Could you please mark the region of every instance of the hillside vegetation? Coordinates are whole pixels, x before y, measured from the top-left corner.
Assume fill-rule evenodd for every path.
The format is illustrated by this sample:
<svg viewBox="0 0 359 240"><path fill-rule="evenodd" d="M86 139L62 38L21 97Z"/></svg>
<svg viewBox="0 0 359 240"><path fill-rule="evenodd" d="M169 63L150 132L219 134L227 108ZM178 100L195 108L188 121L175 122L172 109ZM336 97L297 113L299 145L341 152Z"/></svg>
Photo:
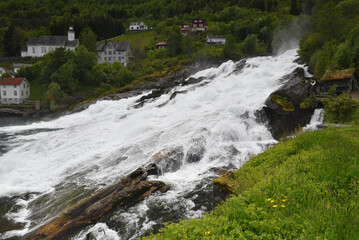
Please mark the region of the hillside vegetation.
<svg viewBox="0 0 359 240"><path fill-rule="evenodd" d="M301 134L296 138L280 144L253 158L245 164L231 177L226 177L223 181L229 181L235 194L210 213L205 215L202 219L184 220L176 224L169 224L157 235L153 235L144 239L334 239L356 239L359 235L359 127L339 129L334 128Z"/></svg>

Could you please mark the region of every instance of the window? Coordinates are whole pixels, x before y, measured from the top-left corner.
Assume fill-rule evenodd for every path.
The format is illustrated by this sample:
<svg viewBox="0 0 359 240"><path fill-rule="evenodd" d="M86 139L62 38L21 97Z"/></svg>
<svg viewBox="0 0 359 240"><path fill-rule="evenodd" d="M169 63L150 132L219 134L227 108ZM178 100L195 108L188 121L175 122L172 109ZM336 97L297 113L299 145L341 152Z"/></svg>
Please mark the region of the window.
<svg viewBox="0 0 359 240"><path fill-rule="evenodd" d="M111 57L109 57L109 61L111 61Z"/></svg>
<svg viewBox="0 0 359 240"><path fill-rule="evenodd" d="M14 88L17 88L17 85L14 85Z"/></svg>
<svg viewBox="0 0 359 240"><path fill-rule="evenodd" d="M113 51L113 55L117 54L115 53L117 52Z"/></svg>
<svg viewBox="0 0 359 240"><path fill-rule="evenodd" d="M6 96L6 91L4 89L3 94L3 96Z"/></svg>
<svg viewBox="0 0 359 240"><path fill-rule="evenodd" d="M4 90L6 87L6 85L3 85Z"/></svg>
<svg viewBox="0 0 359 240"><path fill-rule="evenodd" d="M107 57L105 57L104 60L107 61Z"/></svg>
<svg viewBox="0 0 359 240"><path fill-rule="evenodd" d="M122 59L125 59L123 56Z"/></svg>
<svg viewBox="0 0 359 240"><path fill-rule="evenodd" d="M22 89L21 94L23 97L24 95L24 91Z"/></svg>
<svg viewBox="0 0 359 240"><path fill-rule="evenodd" d="M121 57L119 57L118 60L121 60Z"/></svg>
<svg viewBox="0 0 359 240"><path fill-rule="evenodd" d="M112 53L112 51L107 52L109 53L110 56Z"/></svg>
<svg viewBox="0 0 359 240"><path fill-rule="evenodd" d="M24 89L26 86L24 82L23 85Z"/></svg>
<svg viewBox="0 0 359 240"><path fill-rule="evenodd" d="M17 98L16 99L15 97L14 102L17 102Z"/></svg>
<svg viewBox="0 0 359 240"><path fill-rule="evenodd" d="M41 53L47 54L46 53L46 47L41 47Z"/></svg>
<svg viewBox="0 0 359 240"><path fill-rule="evenodd" d="M35 47L32 47L32 52L34 55L35 51Z"/></svg>
<svg viewBox="0 0 359 240"><path fill-rule="evenodd" d="M28 91L26 91L26 95L28 95Z"/></svg>
<svg viewBox="0 0 359 240"><path fill-rule="evenodd" d="M17 96L17 91L15 89L14 94L14 96Z"/></svg>
<svg viewBox="0 0 359 240"><path fill-rule="evenodd" d="M105 51L104 54L107 55L107 51Z"/></svg>

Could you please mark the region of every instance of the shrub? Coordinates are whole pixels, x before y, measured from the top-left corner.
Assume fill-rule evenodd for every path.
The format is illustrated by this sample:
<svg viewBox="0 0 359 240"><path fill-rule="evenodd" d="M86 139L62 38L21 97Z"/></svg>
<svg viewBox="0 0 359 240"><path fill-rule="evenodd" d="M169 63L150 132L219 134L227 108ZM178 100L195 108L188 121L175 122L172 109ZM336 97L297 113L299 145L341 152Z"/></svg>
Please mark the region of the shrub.
<svg viewBox="0 0 359 240"><path fill-rule="evenodd" d="M352 100L351 98L348 94L344 93L343 93L336 98L332 97L328 100L327 101L325 107L325 117L326 121L334 122L335 123L341 123L346 121L347 120L354 109L356 105L356 101Z"/></svg>
<svg viewBox="0 0 359 240"><path fill-rule="evenodd" d="M273 95L271 99L273 99L271 100L281 106L283 111L293 111L295 110L294 106L292 102L286 98L275 94L276 95Z"/></svg>

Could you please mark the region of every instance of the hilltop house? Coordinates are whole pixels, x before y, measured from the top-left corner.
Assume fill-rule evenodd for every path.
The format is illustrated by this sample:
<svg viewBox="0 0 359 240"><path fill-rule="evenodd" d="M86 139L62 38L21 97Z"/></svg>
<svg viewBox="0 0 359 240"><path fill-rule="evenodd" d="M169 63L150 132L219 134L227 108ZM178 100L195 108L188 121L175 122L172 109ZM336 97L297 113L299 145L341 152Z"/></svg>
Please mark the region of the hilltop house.
<svg viewBox="0 0 359 240"><path fill-rule="evenodd" d="M54 50L61 47L69 50L73 50L73 51L77 48L79 44L79 40L75 38L75 33L72 27L69 27L68 36L44 36L29 38L26 45L21 48L21 57L41 57Z"/></svg>
<svg viewBox="0 0 359 240"><path fill-rule="evenodd" d="M208 35L206 38L206 44L209 45L225 45L226 41L226 37L225 36L217 35Z"/></svg>
<svg viewBox="0 0 359 240"><path fill-rule="evenodd" d="M129 65L128 64L132 59L133 57L130 42L122 42L116 41L118 42L104 41L106 42L101 42L97 43L98 59L98 63L102 63L106 62L111 63L118 61L124 65L125 66Z"/></svg>
<svg viewBox="0 0 359 240"><path fill-rule="evenodd" d="M148 30L148 26L146 25L142 22L131 22L129 28L130 31L141 31Z"/></svg>
<svg viewBox="0 0 359 240"><path fill-rule="evenodd" d="M26 78L4 78L0 83L0 100L2 104L19 104L24 102L29 98L30 94L30 84L27 80Z"/></svg>
<svg viewBox="0 0 359 240"><path fill-rule="evenodd" d="M192 21L192 24L187 24L181 25L181 32L184 36L185 35L189 32L194 31L207 31L208 27L208 26L205 20L201 19L197 19Z"/></svg>
<svg viewBox="0 0 359 240"><path fill-rule="evenodd" d="M163 49L167 48L167 44L166 41L160 41L162 42L158 42L156 45L156 48L159 49Z"/></svg>
<svg viewBox="0 0 359 240"><path fill-rule="evenodd" d="M337 87L336 94L340 94L346 92L354 91L359 89L358 83L359 81L358 74L356 70L354 69L347 69L345 70L329 70L325 73L323 77L316 85L316 89L318 93L328 93L328 90L334 85L338 86Z"/></svg>

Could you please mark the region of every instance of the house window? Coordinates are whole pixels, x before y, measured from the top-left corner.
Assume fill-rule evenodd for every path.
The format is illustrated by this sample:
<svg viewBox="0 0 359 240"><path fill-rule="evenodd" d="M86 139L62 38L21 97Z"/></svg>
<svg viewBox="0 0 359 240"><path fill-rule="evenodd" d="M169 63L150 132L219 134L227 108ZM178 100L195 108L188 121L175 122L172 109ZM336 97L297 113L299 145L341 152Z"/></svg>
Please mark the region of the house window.
<svg viewBox="0 0 359 240"><path fill-rule="evenodd" d="M26 95L28 95L28 91L26 91Z"/></svg>
<svg viewBox="0 0 359 240"><path fill-rule="evenodd" d="M119 57L118 60L121 60L121 57Z"/></svg>
<svg viewBox="0 0 359 240"><path fill-rule="evenodd" d="M24 95L24 91L22 89L21 94L23 97Z"/></svg>
<svg viewBox="0 0 359 240"><path fill-rule="evenodd" d="M124 59L124 57L121 58Z"/></svg>
<svg viewBox="0 0 359 240"><path fill-rule="evenodd" d="M32 47L32 52L34 55L35 51L35 47Z"/></svg>
<svg viewBox="0 0 359 240"><path fill-rule="evenodd" d="M41 52L45 54L46 54L46 47L41 47Z"/></svg>
<svg viewBox="0 0 359 240"><path fill-rule="evenodd" d="M107 52L105 50L104 54L107 55Z"/></svg>
<svg viewBox="0 0 359 240"><path fill-rule="evenodd" d="M107 61L107 57L105 57L104 60Z"/></svg>
<svg viewBox="0 0 359 240"><path fill-rule="evenodd" d="M17 98L16 99L15 97L14 102L17 102Z"/></svg>
<svg viewBox="0 0 359 240"><path fill-rule="evenodd" d="M24 89L26 86L24 82L23 85Z"/></svg>
<svg viewBox="0 0 359 240"><path fill-rule="evenodd" d="M17 96L17 91L15 89L14 94L14 96Z"/></svg>
<svg viewBox="0 0 359 240"><path fill-rule="evenodd" d="M109 57L109 61L111 61L111 57Z"/></svg>
<svg viewBox="0 0 359 240"><path fill-rule="evenodd" d="M117 52L113 51L113 55L117 54L115 53Z"/></svg>
<svg viewBox="0 0 359 240"><path fill-rule="evenodd" d="M3 94L3 96L6 96L6 91L4 89Z"/></svg>
<svg viewBox="0 0 359 240"><path fill-rule="evenodd" d="M14 88L17 88L17 85L14 85Z"/></svg>
<svg viewBox="0 0 359 240"><path fill-rule="evenodd" d="M112 53L112 51L107 52L109 53L110 56Z"/></svg>

